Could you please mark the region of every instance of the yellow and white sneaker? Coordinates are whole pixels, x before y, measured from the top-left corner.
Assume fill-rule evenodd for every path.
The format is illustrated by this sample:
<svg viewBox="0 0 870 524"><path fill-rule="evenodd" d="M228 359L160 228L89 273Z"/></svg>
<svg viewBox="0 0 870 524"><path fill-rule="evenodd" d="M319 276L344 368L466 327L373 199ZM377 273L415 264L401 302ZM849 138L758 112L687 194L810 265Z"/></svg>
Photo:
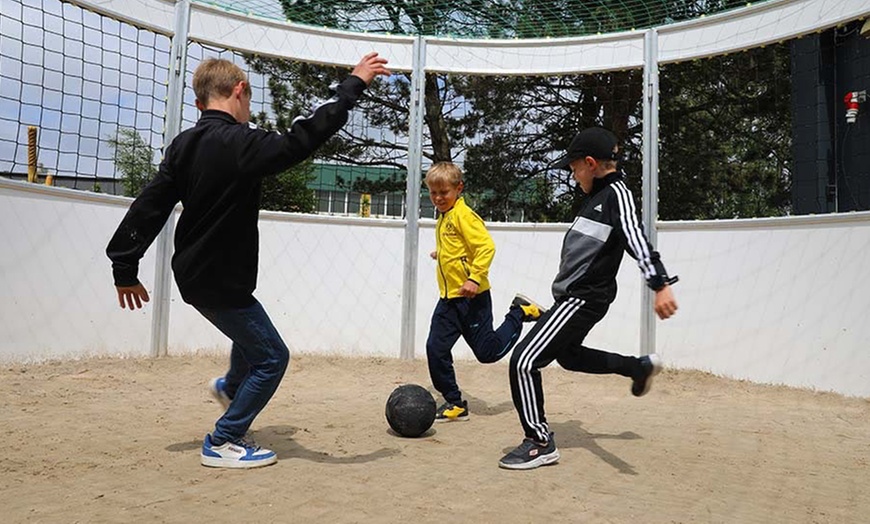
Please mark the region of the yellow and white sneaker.
<svg viewBox="0 0 870 524"><path fill-rule="evenodd" d="M523 294L516 294L511 304L511 307L518 307L522 309L523 313L522 321L526 322L537 321L541 316L543 314L547 312L547 309L542 306Z"/></svg>
<svg viewBox="0 0 870 524"><path fill-rule="evenodd" d="M447 402L437 409L436 413L435 422L467 421L469 418L469 411L467 405L467 401L463 401L458 404Z"/></svg>

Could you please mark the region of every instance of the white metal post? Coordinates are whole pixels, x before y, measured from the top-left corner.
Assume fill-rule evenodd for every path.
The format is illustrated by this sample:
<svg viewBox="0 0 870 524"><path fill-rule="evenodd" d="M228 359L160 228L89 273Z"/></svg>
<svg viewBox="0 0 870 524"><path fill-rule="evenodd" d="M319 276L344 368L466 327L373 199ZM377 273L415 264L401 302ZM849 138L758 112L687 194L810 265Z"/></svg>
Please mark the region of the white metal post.
<svg viewBox="0 0 870 524"><path fill-rule="evenodd" d="M659 129L658 114L659 92L658 49L658 34L655 28L646 30L644 42L644 87L643 110L643 140L642 219L650 242L656 249L657 229L658 173L658 151ZM641 293L641 314L640 355L655 353L656 347L656 328L654 310L654 293L644 282Z"/></svg>
<svg viewBox="0 0 870 524"><path fill-rule="evenodd" d="M175 222L174 212L170 216L156 240L156 263L153 296L154 297L151 336L151 355L155 357L168 355L169 322L171 290L171 258L173 250L173 241ZM175 5L175 28L171 48L164 137L164 149L181 130L183 94L187 53L187 43L190 15L190 0L178 0Z"/></svg>
<svg viewBox="0 0 870 524"><path fill-rule="evenodd" d="M415 337L419 235L420 182L422 177L422 154L424 103L426 40L419 35L414 41L410 101L409 143L405 214L406 220L404 250L404 259L400 357L404 359L414 358L415 350Z"/></svg>

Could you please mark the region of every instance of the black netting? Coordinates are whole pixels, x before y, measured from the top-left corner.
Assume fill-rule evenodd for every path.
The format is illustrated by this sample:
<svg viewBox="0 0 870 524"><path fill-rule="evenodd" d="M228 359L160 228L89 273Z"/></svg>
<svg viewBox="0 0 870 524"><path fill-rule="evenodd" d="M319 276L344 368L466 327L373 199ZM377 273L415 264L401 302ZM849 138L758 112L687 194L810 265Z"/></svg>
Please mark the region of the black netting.
<svg viewBox="0 0 870 524"><path fill-rule="evenodd" d="M54 0L24 2L4 1L0 24L0 171L18 177L25 176L28 166L28 127L36 127L40 177L52 175L56 184L101 191L122 192L116 185L117 168L113 143L123 129L153 151L152 160L157 161L162 147L170 42L168 37L124 23Z"/></svg>

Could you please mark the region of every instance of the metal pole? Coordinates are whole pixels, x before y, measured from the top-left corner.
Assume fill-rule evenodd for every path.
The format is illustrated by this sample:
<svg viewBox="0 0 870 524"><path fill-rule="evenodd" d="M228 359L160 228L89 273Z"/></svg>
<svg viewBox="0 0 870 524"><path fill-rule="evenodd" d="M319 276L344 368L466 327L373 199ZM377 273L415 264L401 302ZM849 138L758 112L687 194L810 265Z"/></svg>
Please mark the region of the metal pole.
<svg viewBox="0 0 870 524"><path fill-rule="evenodd" d="M646 31L644 42L644 88L643 111L643 168L642 191L643 196L642 219L650 242L655 249L657 236L656 226L658 193L658 153L659 127L658 114L659 92L658 49L657 29L651 28ZM656 328L654 310L654 292L646 285L642 283L641 300L640 354L645 356L656 352Z"/></svg>
<svg viewBox="0 0 870 524"><path fill-rule="evenodd" d="M156 263L153 295L154 299L151 334L151 356L156 357L168 355L168 341L171 289L171 261L175 221L174 212L170 216L156 240ZM175 5L175 25L171 48L171 56L164 137L164 149L180 131L187 52L187 39L189 30L190 12L191 5L190 0L178 0Z"/></svg>
<svg viewBox="0 0 870 524"><path fill-rule="evenodd" d="M404 250L404 267L403 278L400 359L414 359L417 290L417 282L419 242L419 224L420 182L422 178L422 153L424 106L426 40L419 36L414 40L410 101L409 144L406 192L406 220Z"/></svg>

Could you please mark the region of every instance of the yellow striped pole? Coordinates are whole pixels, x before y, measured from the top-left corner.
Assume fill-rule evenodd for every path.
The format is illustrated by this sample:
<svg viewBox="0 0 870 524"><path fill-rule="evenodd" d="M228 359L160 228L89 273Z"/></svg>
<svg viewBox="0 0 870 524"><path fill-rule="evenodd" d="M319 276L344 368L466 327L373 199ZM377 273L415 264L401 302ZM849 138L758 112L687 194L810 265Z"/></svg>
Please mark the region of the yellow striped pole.
<svg viewBox="0 0 870 524"><path fill-rule="evenodd" d="M28 126L28 182L34 183L37 182L37 126Z"/></svg>
<svg viewBox="0 0 870 524"><path fill-rule="evenodd" d="M371 217L371 194L367 193L362 193L360 197L360 204L359 215L362 217Z"/></svg>

